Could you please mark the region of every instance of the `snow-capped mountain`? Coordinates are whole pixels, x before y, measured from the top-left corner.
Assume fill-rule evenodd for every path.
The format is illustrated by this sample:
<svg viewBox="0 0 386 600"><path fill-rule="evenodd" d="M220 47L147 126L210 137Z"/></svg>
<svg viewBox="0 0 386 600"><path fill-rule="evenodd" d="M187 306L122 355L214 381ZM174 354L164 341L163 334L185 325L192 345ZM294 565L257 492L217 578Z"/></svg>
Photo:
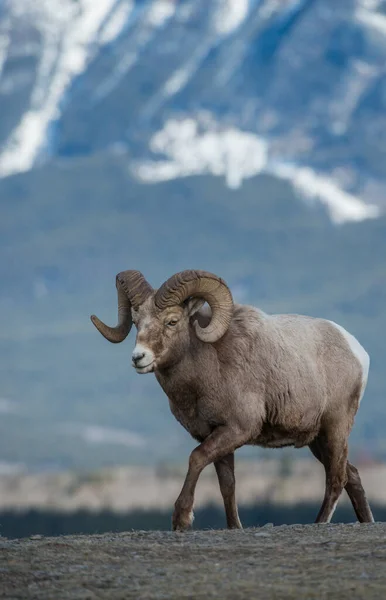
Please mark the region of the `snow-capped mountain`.
<svg viewBox="0 0 386 600"><path fill-rule="evenodd" d="M2 177L24 171L57 157L88 155L101 151L126 152L130 170L144 183L202 173L224 175L229 186L238 187L244 178L263 172L290 181L304 196L321 200L327 207L334 223L376 217L384 206L386 117L386 1L378 0L210 0L3 0L0 10L0 171Z"/></svg>

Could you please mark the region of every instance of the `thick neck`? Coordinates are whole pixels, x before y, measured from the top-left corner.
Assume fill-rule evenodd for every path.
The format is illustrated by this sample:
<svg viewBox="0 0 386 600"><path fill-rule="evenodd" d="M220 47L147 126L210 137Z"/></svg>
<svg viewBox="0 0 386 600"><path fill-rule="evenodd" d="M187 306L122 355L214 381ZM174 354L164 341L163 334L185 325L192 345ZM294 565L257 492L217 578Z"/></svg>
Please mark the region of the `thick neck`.
<svg viewBox="0 0 386 600"><path fill-rule="evenodd" d="M167 395L174 394L177 390L182 394L189 390L189 392L195 390L202 395L206 372L213 372L217 363L217 354L212 345L202 342L196 338L195 342L190 347L188 352L184 354L181 360L169 366L160 369L156 369L155 374L158 381Z"/></svg>

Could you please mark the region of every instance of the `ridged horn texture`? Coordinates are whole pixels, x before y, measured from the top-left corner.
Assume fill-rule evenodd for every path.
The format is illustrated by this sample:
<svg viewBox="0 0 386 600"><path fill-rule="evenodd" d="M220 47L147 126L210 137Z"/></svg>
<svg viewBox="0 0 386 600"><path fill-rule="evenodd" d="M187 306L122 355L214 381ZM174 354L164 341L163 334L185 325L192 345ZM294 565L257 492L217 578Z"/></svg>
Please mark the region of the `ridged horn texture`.
<svg viewBox="0 0 386 600"><path fill-rule="evenodd" d="M197 337L205 342L212 343L218 341L226 332L230 324L233 313L233 302L232 295L226 283L219 277L209 272L198 270L187 270L176 274L170 278L160 287L155 296L155 303L158 308L162 310L170 306L180 305L190 297L199 297L204 299L209 305L212 311L212 318L207 327L203 328L196 322L195 325Z"/></svg>
<svg viewBox="0 0 386 600"><path fill-rule="evenodd" d="M132 322L131 307L133 307L136 311L154 290L139 271L129 270L119 273L116 277L116 283L118 298L118 325L115 327L110 327L103 323L99 318L94 315L91 316L91 320L100 333L109 341L113 343L120 343L126 338L130 331L132 326Z"/></svg>

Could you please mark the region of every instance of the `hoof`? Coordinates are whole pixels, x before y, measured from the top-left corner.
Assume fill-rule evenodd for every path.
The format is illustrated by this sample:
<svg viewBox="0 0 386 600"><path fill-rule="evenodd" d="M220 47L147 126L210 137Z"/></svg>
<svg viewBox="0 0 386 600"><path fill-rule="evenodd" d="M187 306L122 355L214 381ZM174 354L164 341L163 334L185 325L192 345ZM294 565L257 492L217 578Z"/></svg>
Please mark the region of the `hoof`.
<svg viewBox="0 0 386 600"><path fill-rule="evenodd" d="M187 513L179 512L181 513L174 513L172 519L172 530L175 531L181 531L179 532L185 531L191 528L194 518L193 510Z"/></svg>

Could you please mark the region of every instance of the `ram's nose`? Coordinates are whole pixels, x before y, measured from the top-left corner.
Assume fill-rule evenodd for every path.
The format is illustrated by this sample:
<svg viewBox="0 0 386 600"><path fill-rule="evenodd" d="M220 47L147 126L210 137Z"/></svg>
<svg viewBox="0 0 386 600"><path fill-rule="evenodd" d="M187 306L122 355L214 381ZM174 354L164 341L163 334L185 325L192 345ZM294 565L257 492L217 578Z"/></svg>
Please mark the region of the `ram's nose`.
<svg viewBox="0 0 386 600"><path fill-rule="evenodd" d="M145 357L145 352L141 351L134 351L132 355L132 361L134 366L137 366L140 361Z"/></svg>
<svg viewBox="0 0 386 600"><path fill-rule="evenodd" d="M154 370L155 362L155 358L153 352L148 348L139 344L137 344L133 351L132 356L132 364L138 373L142 373L142 374L151 372Z"/></svg>

